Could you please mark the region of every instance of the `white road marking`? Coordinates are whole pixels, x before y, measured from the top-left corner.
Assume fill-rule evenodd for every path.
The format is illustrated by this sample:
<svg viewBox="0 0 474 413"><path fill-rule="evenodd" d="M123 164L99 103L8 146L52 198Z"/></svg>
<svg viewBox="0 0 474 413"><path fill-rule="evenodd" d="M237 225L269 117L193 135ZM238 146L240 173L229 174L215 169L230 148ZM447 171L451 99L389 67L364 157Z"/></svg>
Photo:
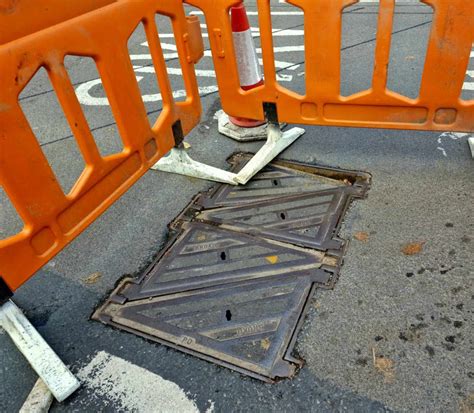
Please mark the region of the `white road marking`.
<svg viewBox="0 0 474 413"><path fill-rule="evenodd" d="M463 90L465 90L474 91L474 82L464 82L463 86Z"/></svg>
<svg viewBox="0 0 474 413"><path fill-rule="evenodd" d="M470 139L473 139L472 134L468 133L460 132L444 132L438 137L437 141L438 145L436 149L441 151L444 157L448 157L446 149L442 146L444 137L445 138L450 138L451 140L458 141L456 140L467 138L468 143Z"/></svg>
<svg viewBox="0 0 474 413"><path fill-rule="evenodd" d="M278 73L276 75L276 79L277 81L286 82L291 82L293 79L293 75L290 75Z"/></svg>
<svg viewBox="0 0 474 413"><path fill-rule="evenodd" d="M282 61L276 60L275 63L275 67L279 69L284 69L288 68L288 70L295 70L300 66L289 62ZM130 55L130 60L151 60L151 54L134 54ZM164 59L171 59L179 57L178 53L164 53ZM209 50L204 52L204 57L209 57L213 56ZM276 50L275 53L281 53L285 52L285 50ZM263 64L263 60L259 59L260 64ZM258 49L257 53L261 53L261 49ZM297 47L296 45L291 47ZM279 49L278 47L274 49Z"/></svg>
<svg viewBox="0 0 474 413"><path fill-rule="evenodd" d="M97 353L93 359L79 371L78 375L86 389L93 392L97 396L113 403L109 408L115 410L145 413L160 412L199 413L196 403L186 395L183 389L173 382L164 379L160 376L120 358L103 351Z"/></svg>
<svg viewBox="0 0 474 413"><path fill-rule="evenodd" d="M468 139L468 143L471 153L473 160L474 158L474 136L473 136L469 138Z"/></svg>
<svg viewBox="0 0 474 413"><path fill-rule="evenodd" d="M133 60L152 60L151 54L145 54L134 54L130 55L130 59ZM179 57L178 53L164 53L163 55L165 59L165 60L170 59L178 58Z"/></svg>
<svg viewBox="0 0 474 413"><path fill-rule="evenodd" d="M278 29L273 29L273 36L285 36L283 37L292 36L304 36L304 30L298 30L286 29L282 30ZM170 39L168 38L174 39L175 37L173 33L160 33L159 36L160 39ZM258 27L251 27L252 37L259 37L260 35ZM208 38L208 33L203 31L202 36L204 38ZM140 44L143 46L148 46L148 42L144 42Z"/></svg>
<svg viewBox="0 0 474 413"><path fill-rule="evenodd" d="M214 71L213 70L209 70L195 69L195 72L197 76L204 77L208 77L215 78L216 76ZM135 66L134 71L140 73L155 73L155 70L153 66L146 66L144 67L136 67ZM167 74L182 76L182 70L179 68L167 68Z"/></svg>
<svg viewBox="0 0 474 413"><path fill-rule="evenodd" d="M95 79L79 85L76 89L76 94L81 104L92 106L101 106L110 105L106 96L95 96L91 93L93 88L101 84L101 79ZM136 73L150 74L154 74L155 70L153 66L143 66L139 61L152 61L152 57L150 53L142 53L138 54L131 54L130 58L133 63L138 62L133 66ZM178 59L179 55L177 51L177 45L170 43L161 43L161 47L165 52L163 56L165 60ZM282 37L293 36L304 36L304 30L284 29L273 28L273 35ZM295 70L299 68L300 64L278 60L274 60L276 70ZM304 52L304 46L287 46L274 48L274 53ZM196 75L199 77L216 78L214 70L210 69L209 70L195 69ZM142 96L144 102L154 102L161 101L163 96L159 93ZM201 95L216 92L219 90L216 85L199 87L199 92ZM276 79L280 82L290 82L295 78L291 74L276 73ZM167 67L167 73L170 75L182 76L182 71L180 67L177 68ZM175 90L172 95L176 98L181 98L187 95L185 90ZM161 39L175 39L174 33L163 33L159 35ZM277 12L271 14L282 15L302 15L302 12ZM252 37L260 37L260 31L258 27L251 27ZM204 52L204 57L212 57L212 53L209 49ZM148 47L148 42L146 41L139 44L144 47ZM144 76L136 76L138 83L142 80ZM263 66L263 58L258 58L259 64ZM203 36L207 38L208 34L203 29ZM249 15L257 15L257 12L248 12ZM257 53L261 55L262 50L257 48ZM190 14L201 14L203 13L194 11ZM206 24L201 24L202 28L207 29Z"/></svg>
<svg viewBox="0 0 474 413"><path fill-rule="evenodd" d="M215 70L209 70L195 69L196 75L200 77L205 77L216 78ZM148 66L142 67L138 66L134 66L134 71L138 73L150 73L154 74L155 70L153 66ZM292 75L281 74L277 74L277 80L285 82L289 82L292 81L293 77ZM167 68L167 73L174 75L182 75L182 70L179 68Z"/></svg>
<svg viewBox="0 0 474 413"><path fill-rule="evenodd" d="M286 46L274 47L273 49L274 53L280 53L295 52L304 51L304 45L300 45L298 46ZM262 49L260 48L256 48L257 53L260 54L262 53Z"/></svg>
<svg viewBox="0 0 474 413"><path fill-rule="evenodd" d="M272 11L271 14L272 15L286 16L291 15L303 15L303 12L294 11L290 12L284 11ZM250 16L254 16L258 15L258 12L256 11L247 11L247 15ZM201 11L193 11L189 14L192 15L203 15L203 12Z"/></svg>
<svg viewBox="0 0 474 413"><path fill-rule="evenodd" d="M79 85L76 89L76 94L78 99L81 104L91 106L104 106L109 105L108 97L95 97L90 94L90 90L95 86L101 84L101 79L95 79ZM143 102L153 102L162 101L162 96L161 93L142 95ZM218 91L217 85L212 85L210 86L203 86L198 88L199 94L204 95ZM176 90L172 92L175 99L179 99L187 96L186 90ZM136 76L137 81L139 82L144 78L141 76Z"/></svg>
<svg viewBox="0 0 474 413"><path fill-rule="evenodd" d="M437 149L441 151L444 157L448 157L447 156L446 150L442 147L437 147Z"/></svg>

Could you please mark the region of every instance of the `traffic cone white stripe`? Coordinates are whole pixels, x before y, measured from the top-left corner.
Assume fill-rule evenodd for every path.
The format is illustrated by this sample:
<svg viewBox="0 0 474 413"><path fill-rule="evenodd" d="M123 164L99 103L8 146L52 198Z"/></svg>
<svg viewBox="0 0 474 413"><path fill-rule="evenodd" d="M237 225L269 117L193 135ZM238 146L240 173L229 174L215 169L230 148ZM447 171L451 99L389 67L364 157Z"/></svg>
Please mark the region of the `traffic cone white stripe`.
<svg viewBox="0 0 474 413"><path fill-rule="evenodd" d="M233 32L233 38L239 75L240 85L246 87L253 86L261 82L262 78L263 78L252 35L250 30L239 32Z"/></svg>
<svg viewBox="0 0 474 413"><path fill-rule="evenodd" d="M233 40L237 66L239 74L239 79L240 87L245 90L249 90L264 84L263 78L249 22L243 2L231 8L231 23L233 36ZM229 116L230 122L238 127L253 128L263 125L266 122L257 120Z"/></svg>

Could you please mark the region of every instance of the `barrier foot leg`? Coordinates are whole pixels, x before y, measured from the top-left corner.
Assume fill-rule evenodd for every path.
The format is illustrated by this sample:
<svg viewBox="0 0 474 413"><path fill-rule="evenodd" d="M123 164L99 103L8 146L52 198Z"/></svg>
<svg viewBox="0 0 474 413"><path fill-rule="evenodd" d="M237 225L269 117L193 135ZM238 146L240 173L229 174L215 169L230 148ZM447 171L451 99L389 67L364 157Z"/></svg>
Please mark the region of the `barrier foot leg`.
<svg viewBox="0 0 474 413"><path fill-rule="evenodd" d="M53 396L52 394L41 378L39 378L18 413L45 413L49 412L50 407L53 401Z"/></svg>
<svg viewBox="0 0 474 413"><path fill-rule="evenodd" d="M239 184L245 184L258 172L298 138L305 133L304 129L296 127L284 132L279 129L278 125L272 124L268 124L268 135L266 143L264 145L253 157L237 175L235 179Z"/></svg>
<svg viewBox="0 0 474 413"><path fill-rule="evenodd" d="M58 402L63 401L79 388L80 383L31 324L18 307L10 300L4 303L0 308L0 326L7 332L14 343L26 358L30 364L49 389Z"/></svg>
<svg viewBox="0 0 474 413"><path fill-rule="evenodd" d="M152 166L152 169L162 171L179 174L202 179L225 183L233 185L237 185L236 179L236 174L220 169L195 161L186 153L184 149L178 148L172 148L168 155L160 159L156 164Z"/></svg>

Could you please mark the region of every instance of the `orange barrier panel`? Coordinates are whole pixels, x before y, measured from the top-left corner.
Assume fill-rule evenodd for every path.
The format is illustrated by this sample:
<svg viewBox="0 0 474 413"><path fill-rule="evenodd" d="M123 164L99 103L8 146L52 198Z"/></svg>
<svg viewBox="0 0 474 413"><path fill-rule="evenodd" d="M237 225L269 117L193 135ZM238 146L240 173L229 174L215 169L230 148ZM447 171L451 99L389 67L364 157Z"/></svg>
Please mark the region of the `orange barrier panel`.
<svg viewBox="0 0 474 413"><path fill-rule="evenodd" d="M162 0L158 1L136 0L66 2L35 0L36 13L24 5L32 4L32 0L16 0L11 2L11 10L0 9L0 35L4 42L0 47L0 183L25 225L20 233L0 241L0 290L15 290L94 220L135 182L162 156L199 122L201 110L193 63L202 56L202 38L197 29L199 22L186 20L181 0ZM41 67L45 68L85 161L86 166L70 193L64 194L18 102L19 94ZM123 142L124 150L117 154L101 157L64 65L65 55L88 56L95 60ZM139 23L143 22L163 101L163 110L155 124L150 126L127 49L127 40ZM171 18L188 98L183 102L174 102L155 22L155 14L165 15ZM15 29L15 33L8 42L6 34L16 24L21 24L24 30ZM23 19L19 19L18 10L24 10ZM31 21L42 18L44 10L45 21ZM31 27L42 28L33 33Z"/></svg>
<svg viewBox="0 0 474 413"><path fill-rule="evenodd" d="M380 0L374 70L371 89L346 97L340 95L340 63L342 12L344 8L356 3L356 0L286 0L291 4L301 9L304 13L306 95L302 96L283 87L276 81L273 46L270 0L257 0L259 22L264 69L265 85L247 92L240 88L228 8L240 2L235 0L184 0L189 4L201 9L205 15L223 109L231 116L255 119L264 119L264 104L274 112L276 106L279 122L319 125L402 129L470 131L474 129L474 101L461 101L460 96L474 38L474 8L471 0L423 0L434 9L433 24L429 40L419 97L415 100L386 89L395 0Z"/></svg>

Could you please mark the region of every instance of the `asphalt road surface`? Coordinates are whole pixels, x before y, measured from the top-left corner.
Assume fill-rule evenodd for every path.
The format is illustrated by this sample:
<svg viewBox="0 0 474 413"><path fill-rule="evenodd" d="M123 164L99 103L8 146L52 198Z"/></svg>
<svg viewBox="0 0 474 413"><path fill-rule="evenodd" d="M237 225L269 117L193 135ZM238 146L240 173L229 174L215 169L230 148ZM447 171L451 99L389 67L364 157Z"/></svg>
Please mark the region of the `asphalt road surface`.
<svg viewBox="0 0 474 413"><path fill-rule="evenodd" d="M148 263L166 239L167 225L186 205L194 194L210 187L211 183L150 170L133 188L17 292L15 300L54 349L83 381L83 387L63 404L54 403L51 411L258 411L377 412L381 411L472 412L474 400L473 314L474 222L472 207L474 200L473 162L467 144L468 134L313 127L306 127L306 134L282 154L281 158L370 172L374 178L368 199L354 203L347 214L341 235L351 240L338 283L333 291L318 291L297 342L297 353L307 362L295 378L270 385L89 320L91 313L124 274L134 274ZM82 159L44 74L40 72L22 94L21 104L66 192L71 187L83 169ZM430 8L416 1L397 5L389 75L389 88L411 97L417 96L432 15ZM344 96L370 87L378 4L371 2L352 6L344 16L341 89ZM201 161L225 169L225 159L235 151L256 151L262 143L239 144L218 134L214 114L220 107L211 59L208 53L197 66L204 110L202 122L186 139L191 145L188 154ZM121 141L92 59L71 57L65 62L102 154L121 151ZM304 92L303 17L295 8L273 2L277 67L281 84L300 93ZM0 332L0 411L17 412L37 379L35 374L4 332ZM151 123L158 117L161 104L143 32L137 30L129 41L129 48ZM161 16L157 21L176 99L184 95L169 22ZM0 216L3 237L21 228L5 210ZM401 252L405 243L422 242L424 250L410 257ZM474 99L474 79L467 74L463 99ZM250 13L251 25L257 28L257 15ZM357 232L365 232L368 239L354 239ZM248 11L255 11L254 2L248 2Z"/></svg>

